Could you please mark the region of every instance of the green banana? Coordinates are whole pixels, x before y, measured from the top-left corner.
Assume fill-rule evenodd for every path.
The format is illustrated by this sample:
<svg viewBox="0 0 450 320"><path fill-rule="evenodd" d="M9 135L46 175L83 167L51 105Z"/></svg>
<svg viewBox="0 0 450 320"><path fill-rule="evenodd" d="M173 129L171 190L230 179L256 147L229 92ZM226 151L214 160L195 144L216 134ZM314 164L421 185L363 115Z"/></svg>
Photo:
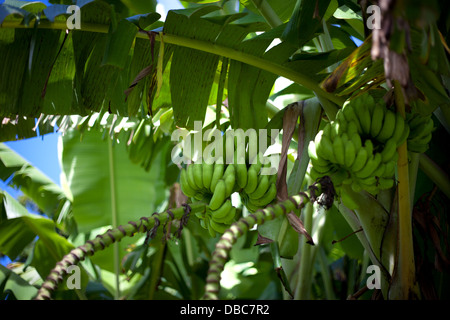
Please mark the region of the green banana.
<svg viewBox="0 0 450 320"><path fill-rule="evenodd" d="M252 213L258 210L259 208L260 210L260 208L252 203L253 202L247 201L247 203L245 205L248 210Z"/></svg>
<svg viewBox="0 0 450 320"><path fill-rule="evenodd" d="M220 163L215 163L212 177L210 187L210 191L213 192L214 192L217 184L220 179L222 179L224 171L225 165Z"/></svg>
<svg viewBox="0 0 450 320"><path fill-rule="evenodd" d="M204 217L200 218L199 216L200 220L200 223L201 227L205 228L203 229L208 229L205 222L206 218Z"/></svg>
<svg viewBox="0 0 450 320"><path fill-rule="evenodd" d="M359 134L355 134L351 136L351 140L355 148L355 152L361 148L362 147L362 143L361 138Z"/></svg>
<svg viewBox="0 0 450 320"><path fill-rule="evenodd" d="M233 166L235 166L236 176L237 184L241 189L246 187L245 186L247 185L248 176L247 171L247 167L245 163L237 163Z"/></svg>
<svg viewBox="0 0 450 320"><path fill-rule="evenodd" d="M393 130L392 138L397 144L398 147L401 143L399 143L401 137L404 132L405 126L406 125L405 121L401 115L399 114L401 113L395 113L395 119L396 117L394 132Z"/></svg>
<svg viewBox="0 0 450 320"><path fill-rule="evenodd" d="M409 137L409 139L416 139L420 140L425 139L432 136L432 132L434 128L434 124L432 120L431 119L422 127L420 132L416 133L412 132L410 132Z"/></svg>
<svg viewBox="0 0 450 320"><path fill-rule="evenodd" d="M197 191L193 197L195 197L193 198L199 201L203 201L206 202L207 198L206 194L202 191Z"/></svg>
<svg viewBox="0 0 450 320"><path fill-rule="evenodd" d="M244 192L248 194L254 192L257 186L258 180L258 173L255 165L251 165L247 175L247 184L244 189Z"/></svg>
<svg viewBox="0 0 450 320"><path fill-rule="evenodd" d="M356 113L359 115L359 119L361 126L363 135L364 134L370 134L371 121L371 117L369 111L364 105L360 105L358 109L356 109Z"/></svg>
<svg viewBox="0 0 450 320"><path fill-rule="evenodd" d="M434 123L431 117L431 113L429 116L423 116L417 113L413 114L407 114L407 123L410 128L410 133L408 139L414 139L416 138L421 139L431 134L434 128Z"/></svg>
<svg viewBox="0 0 450 320"><path fill-rule="evenodd" d="M372 174L373 177L377 177L378 178L383 176L386 169L386 164L384 163L380 163L380 164L377 168Z"/></svg>
<svg viewBox="0 0 450 320"><path fill-rule="evenodd" d="M226 189L225 196L227 198L233 193L236 180L235 166L231 164L229 165L228 165L225 171L223 177L223 181L224 179Z"/></svg>
<svg viewBox="0 0 450 320"><path fill-rule="evenodd" d="M416 139L408 140L407 142L408 146L408 150L409 150L412 152L421 153L425 152L428 148L429 147L428 145L431 140L432 136L431 134L422 139Z"/></svg>
<svg viewBox="0 0 450 320"><path fill-rule="evenodd" d="M410 129L408 125L405 122L405 126L402 134L399 139L397 143L397 147L398 147L406 141L408 137Z"/></svg>
<svg viewBox="0 0 450 320"><path fill-rule="evenodd" d="M309 156L312 161L315 161L315 163L321 166L326 166L328 165L328 161L324 160L323 158L318 156L316 152L316 144L313 142L315 141L310 141L309 145L308 146L308 152Z"/></svg>
<svg viewBox="0 0 450 320"><path fill-rule="evenodd" d="M346 167L349 168L351 167L356 157L356 150L354 145L352 141L348 141L345 145L345 149L344 162Z"/></svg>
<svg viewBox="0 0 450 320"><path fill-rule="evenodd" d="M232 206L225 216L220 218L212 217L212 218L214 221L230 225L231 224L235 221L236 215L236 208Z"/></svg>
<svg viewBox="0 0 450 320"><path fill-rule="evenodd" d="M342 111L342 109L341 109L337 111L335 123L336 122L338 122L340 125L339 131L338 134L339 134L342 132L346 132L348 129L348 122L345 117Z"/></svg>
<svg viewBox="0 0 450 320"><path fill-rule="evenodd" d="M373 115L373 110L374 112L375 107L380 105L380 101L377 102L379 103L375 103L374 98L370 95L369 95L365 98L366 102L365 104L368 109L371 116Z"/></svg>
<svg viewBox="0 0 450 320"><path fill-rule="evenodd" d="M203 189L203 185L202 170L202 164L197 163L193 163L195 164L192 164L193 168L193 173L194 181L197 186L199 189Z"/></svg>
<svg viewBox="0 0 450 320"><path fill-rule="evenodd" d="M377 181L377 178L374 176L368 176L370 177L363 178L359 178L358 183L363 186L365 190L368 187L376 187L375 185Z"/></svg>
<svg viewBox="0 0 450 320"><path fill-rule="evenodd" d="M216 220L217 222L217 219L222 219L228 215L230 210L233 208L231 201L231 200L227 199L217 210L210 210L212 219Z"/></svg>
<svg viewBox="0 0 450 320"><path fill-rule="evenodd" d="M396 118L395 113L389 110L386 110L384 117L383 125L380 131L376 137L375 137L378 141L383 142L385 142L392 137L395 128Z"/></svg>
<svg viewBox="0 0 450 320"><path fill-rule="evenodd" d="M319 173L311 164L307 169L307 173L309 177L312 181L316 181L318 178L323 176L323 174Z"/></svg>
<svg viewBox="0 0 450 320"><path fill-rule="evenodd" d="M384 113L385 113L382 106L377 104L374 108L371 121L370 135L375 138L379 133L383 124L384 118Z"/></svg>
<svg viewBox="0 0 450 320"><path fill-rule="evenodd" d="M394 179L390 178L389 179L380 177L377 181L378 187L381 189L389 189L393 187L394 185Z"/></svg>
<svg viewBox="0 0 450 320"><path fill-rule="evenodd" d="M205 215L206 215L204 211L200 211L202 212L197 212L196 211L195 216L201 220L204 220L205 219Z"/></svg>
<svg viewBox="0 0 450 320"><path fill-rule="evenodd" d="M331 163L324 166L318 163L312 157L310 160L312 165L319 174L325 175L332 170Z"/></svg>
<svg viewBox="0 0 450 320"><path fill-rule="evenodd" d="M259 207L265 207L275 199L277 194L276 184L272 183L269 188L264 195L264 196L258 199L251 199L250 197L249 201L253 203L255 205Z"/></svg>
<svg viewBox="0 0 450 320"><path fill-rule="evenodd" d="M355 110L350 104L346 104L342 109L345 117L348 122L349 122L353 121L357 128L357 131L360 135L362 132L362 128L360 122L359 117L356 115Z"/></svg>
<svg viewBox="0 0 450 320"><path fill-rule="evenodd" d="M425 152L428 148L428 145L432 138L432 132L434 128L434 123L431 117L424 117L420 115L416 114L410 119L408 123L410 128L410 132L407 140L408 150L412 152L421 153Z"/></svg>
<svg viewBox="0 0 450 320"><path fill-rule="evenodd" d="M316 150L317 155L323 158L332 162L336 162L335 156L334 155L333 146L331 141L328 136L327 137L322 129L316 136L315 140Z"/></svg>
<svg viewBox="0 0 450 320"><path fill-rule="evenodd" d="M187 169L187 179L189 184L192 188L193 190L197 191L201 189L201 187L197 185L196 180L194 174L194 169L193 164L189 164L191 165L188 165L186 171Z"/></svg>
<svg viewBox="0 0 450 320"><path fill-rule="evenodd" d="M343 113L342 109L341 110L340 108L336 114L335 121L337 121L341 123L343 122L346 123L348 122Z"/></svg>
<svg viewBox="0 0 450 320"><path fill-rule="evenodd" d="M260 175L258 181L258 185L254 192L249 194L248 195L250 199L257 199L262 197L268 189L269 187L269 179L267 175Z"/></svg>
<svg viewBox="0 0 450 320"><path fill-rule="evenodd" d="M362 191L362 187L357 180L354 180L352 184L351 183L351 188L354 192L358 193Z"/></svg>
<svg viewBox="0 0 450 320"><path fill-rule="evenodd" d="M344 165L344 147L342 139L340 136L336 136L336 137L333 142L333 149L334 155L336 159L336 162L341 165Z"/></svg>
<svg viewBox="0 0 450 320"><path fill-rule="evenodd" d="M382 176L384 178L391 178L394 176L395 172L396 165L396 161L390 161L385 164L385 170Z"/></svg>
<svg viewBox="0 0 450 320"><path fill-rule="evenodd" d="M348 122L347 129L348 134L351 138L352 137L355 135L359 136L358 131L358 129L355 121L354 120L350 120L352 121Z"/></svg>
<svg viewBox="0 0 450 320"><path fill-rule="evenodd" d="M393 139L391 139L386 142L386 143L383 150L381 152L382 162L385 163L386 163L393 159L395 153L397 149L397 145L395 140Z"/></svg>
<svg viewBox="0 0 450 320"><path fill-rule="evenodd" d="M225 181L221 179L217 183L212 197L210 201L209 206L211 210L216 210L224 203L226 196L226 188Z"/></svg>
<svg viewBox="0 0 450 320"><path fill-rule="evenodd" d="M366 178L370 176L378 167L381 162L381 155L378 153L374 154L376 155L370 157L367 162L364 168L356 172L355 171L355 176L359 178Z"/></svg>
<svg viewBox="0 0 450 320"><path fill-rule="evenodd" d="M349 140L349 138L347 133L345 132L340 135L341 136L342 142L344 146L344 149L346 144Z"/></svg>
<svg viewBox="0 0 450 320"><path fill-rule="evenodd" d="M196 192L190 185L188 181L186 168L185 170L183 167L180 174L180 184L182 192L188 197L194 197L194 196Z"/></svg>
<svg viewBox="0 0 450 320"><path fill-rule="evenodd" d="M208 231L211 237L214 238L216 237L216 231L212 228L211 224L211 220L208 215L207 215L204 221L205 221L205 227Z"/></svg>
<svg viewBox="0 0 450 320"><path fill-rule="evenodd" d="M203 187L209 190L211 185L212 177L214 166L214 164L213 163L209 164L205 162L203 165L202 171Z"/></svg>
<svg viewBox="0 0 450 320"><path fill-rule="evenodd" d="M330 172L328 175L330 176L334 186L339 186L345 181L349 178L349 173L348 171L341 168L342 169L335 170L334 172Z"/></svg>
<svg viewBox="0 0 450 320"><path fill-rule="evenodd" d="M333 126L332 126L330 131L331 135L330 136L331 140L334 140L343 133L345 132L344 127L344 125L340 122L336 122L338 121L334 122L333 121Z"/></svg>
<svg viewBox="0 0 450 320"><path fill-rule="evenodd" d="M428 117L420 115L419 113L414 113L412 114L407 114L406 118L408 125L412 128L423 128L424 123L426 122Z"/></svg>
<svg viewBox="0 0 450 320"><path fill-rule="evenodd" d="M331 138L331 123L328 123L324 126L323 131L323 135L329 138L330 140Z"/></svg>
<svg viewBox="0 0 450 320"><path fill-rule="evenodd" d="M360 148L357 153L351 169L352 172L357 172L363 168L366 164L369 156L366 149L364 148Z"/></svg>
<svg viewBox="0 0 450 320"><path fill-rule="evenodd" d="M210 226L216 233L222 234L230 227L229 225L217 222L212 219L209 220Z"/></svg>
<svg viewBox="0 0 450 320"><path fill-rule="evenodd" d="M373 143L370 139L366 139L364 143L364 147L367 151L368 155L370 156L374 154L374 147Z"/></svg>

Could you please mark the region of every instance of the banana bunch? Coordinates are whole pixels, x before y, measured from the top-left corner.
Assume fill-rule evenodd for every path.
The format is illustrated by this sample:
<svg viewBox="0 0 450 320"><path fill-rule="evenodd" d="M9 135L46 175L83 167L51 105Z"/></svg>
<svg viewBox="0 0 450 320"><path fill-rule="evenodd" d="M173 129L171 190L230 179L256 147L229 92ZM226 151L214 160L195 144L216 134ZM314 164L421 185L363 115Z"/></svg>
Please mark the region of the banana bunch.
<svg viewBox="0 0 450 320"><path fill-rule="evenodd" d="M154 140L151 119L142 119L136 129L129 145L128 146L129 157L132 162L140 165L147 171L149 170L152 161L152 157L154 146Z"/></svg>
<svg viewBox="0 0 450 320"><path fill-rule="evenodd" d="M236 209L231 203L230 196L235 191L236 181L235 165L227 165L216 163L210 164L205 162L203 163L194 163L181 170L180 183L183 193L187 196L203 202L208 203L206 212L197 213L197 217L200 219L202 227L208 230L211 236L215 237L216 233L222 233L235 221Z"/></svg>
<svg viewBox="0 0 450 320"><path fill-rule="evenodd" d="M207 203L206 211L196 214L199 219L202 226L207 229L212 237L215 237L216 233L223 233L236 219L236 208L232 205L230 197L232 193L239 192L242 202L251 213L259 209L265 207L275 199L277 194L276 183L276 174L267 175L262 169L270 167L270 162L264 165L260 161L256 161L248 166L246 162L238 162L227 165L216 163L211 164L207 163L194 163L181 170L180 181L182 192L187 196L199 201Z"/></svg>
<svg viewBox="0 0 450 320"><path fill-rule="evenodd" d="M256 161L251 164L245 174L247 178L240 186L241 188L240 196L242 202L250 212L254 212L257 210L265 207L275 199L277 194L276 183L277 174L270 175L266 174L263 174L262 169L270 167L270 162L264 165L259 161Z"/></svg>
<svg viewBox="0 0 450 320"><path fill-rule="evenodd" d="M376 103L372 97L366 93L347 102L337 113L336 120L326 124L324 128L318 132L314 140L308 146L308 152L312 163L308 173L313 180L326 175L330 176L336 189L343 184L351 185L354 191L358 192L364 189L373 194L377 194L379 190L391 188L394 184L394 177L396 165L398 158L397 147L405 141L409 134L409 127L401 115L388 110L385 106L383 101Z"/></svg>
<svg viewBox="0 0 450 320"><path fill-rule="evenodd" d="M417 113L412 114L407 114L406 118L410 129L410 133L407 142L407 146L408 150L413 152L420 153L424 153L428 148L432 137L432 133L434 129L434 123L431 117L431 113L429 116L423 116Z"/></svg>

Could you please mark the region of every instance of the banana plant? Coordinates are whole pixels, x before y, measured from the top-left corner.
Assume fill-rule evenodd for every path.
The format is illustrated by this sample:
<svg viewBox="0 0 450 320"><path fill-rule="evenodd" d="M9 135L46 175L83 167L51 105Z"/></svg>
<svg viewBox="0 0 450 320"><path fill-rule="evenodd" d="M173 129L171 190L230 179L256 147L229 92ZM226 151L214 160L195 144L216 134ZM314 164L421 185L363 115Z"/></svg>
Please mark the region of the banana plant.
<svg viewBox="0 0 450 320"><path fill-rule="evenodd" d="M364 3L351 0L303 1L186 1L182 10L169 10L164 22L155 11L154 2L74 1L78 11L72 14L67 4L49 5L37 2L5 1L0 7L0 72L9 80L0 82L0 111L4 141L30 137L37 128L42 135L57 127L64 132L60 150L68 200L81 235L71 231L69 238L76 246L48 273L36 297L40 299L52 298L68 267L80 263L97 279L115 276L107 285L113 296L156 298L170 291L173 297L208 298L247 297L247 293L232 290L233 279L226 263L231 258L236 268L244 261L233 249L243 239L253 239L259 246L248 251L263 257L269 245L278 294L270 297L305 299L327 297L359 298L367 291L366 272L369 263L380 268L381 295L385 300L429 297L415 254L431 240L438 260L445 265L449 259L435 238L444 237L448 228L430 229L420 237L414 232L422 211L431 216L431 211L418 206L421 198L435 186L428 199L428 209L441 197L448 201L450 182L435 148L442 147L449 132L448 32L440 3L420 3L413 8L403 3L391 3L395 10L387 10L380 1L381 23L374 29ZM200 163L195 157L188 160L189 165L170 163L178 149L168 140L180 132L184 137L211 136L216 132L214 142L223 142L231 130L283 130L278 174L259 175L265 164L251 162L246 149L234 155L237 165ZM333 292L337 273L336 255L341 262L353 257L345 272L349 279L347 291ZM123 291L125 277L120 277L120 259L135 280ZM177 235L184 245L183 251L166 240ZM211 151L212 144L200 139L200 152ZM249 260L261 273L266 261L259 265L256 258ZM131 237L137 233L148 233L136 243ZM209 265L208 272L196 273L204 264ZM169 194L168 187L174 183L175 192ZM280 82L287 79L290 83L280 88ZM223 150L234 146L224 143ZM98 265L104 272L98 277ZM126 245L131 253L124 256Z"/></svg>

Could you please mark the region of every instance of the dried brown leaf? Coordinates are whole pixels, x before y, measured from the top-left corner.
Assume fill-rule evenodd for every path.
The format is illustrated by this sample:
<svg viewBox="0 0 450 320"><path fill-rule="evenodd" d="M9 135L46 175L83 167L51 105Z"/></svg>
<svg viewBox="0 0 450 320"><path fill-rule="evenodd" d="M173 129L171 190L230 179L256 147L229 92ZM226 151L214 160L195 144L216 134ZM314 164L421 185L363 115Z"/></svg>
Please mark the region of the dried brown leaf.
<svg viewBox="0 0 450 320"><path fill-rule="evenodd" d="M314 245L314 242L312 238L306 230L300 218L292 212L291 212L286 215L290 224L297 233L302 234L307 238L307 243L313 245Z"/></svg>
<svg viewBox="0 0 450 320"><path fill-rule="evenodd" d="M266 237L262 236L258 233L257 242L256 240L255 246L261 245L264 244L272 243L273 241L273 240Z"/></svg>
<svg viewBox="0 0 450 320"><path fill-rule="evenodd" d="M285 201L288 197L288 192L286 180L287 166L287 156L289 148L290 143L296 128L297 121L302 111L303 101L290 104L287 106L283 116L283 130L282 147L279 165L278 170L278 174L276 183L277 189L277 199L280 201Z"/></svg>

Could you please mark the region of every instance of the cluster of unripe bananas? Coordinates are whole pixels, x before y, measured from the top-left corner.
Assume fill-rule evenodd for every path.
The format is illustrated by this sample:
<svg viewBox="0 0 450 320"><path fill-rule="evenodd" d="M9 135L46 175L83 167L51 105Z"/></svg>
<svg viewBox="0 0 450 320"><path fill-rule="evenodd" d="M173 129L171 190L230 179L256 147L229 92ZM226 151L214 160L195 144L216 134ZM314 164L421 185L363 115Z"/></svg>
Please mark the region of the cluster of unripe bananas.
<svg viewBox="0 0 450 320"><path fill-rule="evenodd" d="M262 165L259 161L250 165L246 163L235 163L231 164L213 163L212 164L205 162L191 164L181 170L180 183L183 193L187 196L203 202L207 203L206 210L196 214L200 221L201 226L208 230L211 236L215 237L216 233L222 234L238 218L236 209L231 202L231 195L235 192L239 193L242 201L249 211L253 212L258 209L266 206L276 198L276 175L265 175L261 174Z"/></svg>
<svg viewBox="0 0 450 320"><path fill-rule="evenodd" d="M375 195L379 190L391 188L394 184L394 177L396 165L398 158L397 148L407 139L410 131L409 126L402 116L387 109L383 101L375 102L372 96L366 93L347 102L337 113L335 121L327 123L323 129L319 131L314 140L309 143L308 150L312 165L309 172L310 176L313 180L326 175L330 176L335 187L339 188L343 184L349 184L355 192L359 192L363 189Z"/></svg>
<svg viewBox="0 0 450 320"><path fill-rule="evenodd" d="M428 148L432 137L432 133L434 129L434 123L432 119L430 114L427 116L423 116L417 113L412 114L407 114L406 118L410 129L410 133L408 137L407 143L407 147L409 151L419 153L424 153Z"/></svg>

